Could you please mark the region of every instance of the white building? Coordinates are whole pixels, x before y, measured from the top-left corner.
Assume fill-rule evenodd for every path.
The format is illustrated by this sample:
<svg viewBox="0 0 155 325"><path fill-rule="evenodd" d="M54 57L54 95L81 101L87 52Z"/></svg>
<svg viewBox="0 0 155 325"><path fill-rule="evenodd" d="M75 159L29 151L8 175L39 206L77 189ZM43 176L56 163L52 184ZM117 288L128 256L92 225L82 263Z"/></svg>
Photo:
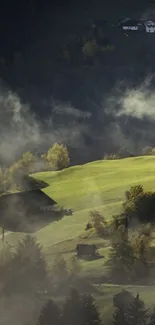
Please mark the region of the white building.
<svg viewBox="0 0 155 325"><path fill-rule="evenodd" d="M145 24L145 29L147 33L155 33L155 22L151 21L147 21L143 24Z"/></svg>
<svg viewBox="0 0 155 325"><path fill-rule="evenodd" d="M122 26L123 30L138 30L138 26Z"/></svg>
<svg viewBox="0 0 155 325"><path fill-rule="evenodd" d="M129 18L127 18L120 22L119 26L124 30L128 30L137 31L139 29L138 22L135 20L133 20Z"/></svg>

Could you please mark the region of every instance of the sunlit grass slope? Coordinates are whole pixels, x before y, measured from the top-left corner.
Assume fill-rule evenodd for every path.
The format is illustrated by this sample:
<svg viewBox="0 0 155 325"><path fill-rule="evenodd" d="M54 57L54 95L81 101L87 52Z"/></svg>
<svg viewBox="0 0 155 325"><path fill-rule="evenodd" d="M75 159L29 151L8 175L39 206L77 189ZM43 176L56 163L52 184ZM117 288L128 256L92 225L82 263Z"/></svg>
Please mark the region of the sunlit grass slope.
<svg viewBox="0 0 155 325"><path fill-rule="evenodd" d="M122 203L124 199L124 193L131 185L142 184L145 190L155 190L155 156L145 156L147 157L126 158L128 159L98 161L69 168L62 171L54 172L43 172L32 175L35 178L41 180L49 184L49 186L43 190L46 194L52 198L61 206L68 208L72 208L74 212L72 216L67 216L56 222L51 222L51 224L43 228L36 233L37 238L43 246L48 249L53 245L71 239L73 239L84 233L85 226L89 219L89 210L96 209L102 212L107 219L120 211ZM17 234L9 235L10 239L17 238Z"/></svg>
<svg viewBox="0 0 155 325"><path fill-rule="evenodd" d="M155 156L148 156L146 157L140 157L117 160L98 161L79 166L72 167L59 172L44 172L33 175L36 179L43 180L49 184L49 186L43 190L46 194L54 199L58 204L68 208L72 208L74 212L73 216L68 216L57 222L52 223L43 229L37 232L37 237L43 244L48 246L58 242L73 238L84 232L84 228L89 216L89 210L96 209L102 211L105 217L109 218L114 214L120 211L122 202L124 199L124 193L130 186L141 183L144 187L145 190L155 190Z"/></svg>
<svg viewBox="0 0 155 325"><path fill-rule="evenodd" d="M108 161L98 161L80 166L76 166L59 172L46 172L35 174L35 178L42 180L48 183L50 186L43 191L53 198L61 205L70 207L77 211L94 208L105 205L113 204L122 201L125 190L130 186L140 182L148 189L152 189L155 188L155 156L149 157L140 157Z"/></svg>

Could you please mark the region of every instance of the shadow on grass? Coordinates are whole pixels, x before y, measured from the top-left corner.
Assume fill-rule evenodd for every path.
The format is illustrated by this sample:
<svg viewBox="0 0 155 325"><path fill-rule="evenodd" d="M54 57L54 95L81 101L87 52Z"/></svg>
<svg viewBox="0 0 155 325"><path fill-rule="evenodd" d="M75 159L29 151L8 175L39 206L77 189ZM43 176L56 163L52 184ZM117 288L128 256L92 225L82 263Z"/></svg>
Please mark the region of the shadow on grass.
<svg viewBox="0 0 155 325"><path fill-rule="evenodd" d="M5 230L21 232L34 232L46 226L52 222L58 221L66 215L72 215L72 210L66 210L62 208L58 208L57 203L43 192L39 189L34 190L22 192L12 194L4 195L0 197L0 212L1 210L0 219L0 223L5 229Z"/></svg>
<svg viewBox="0 0 155 325"><path fill-rule="evenodd" d="M32 233L37 231L45 227L53 222L61 220L65 215L61 211L57 210L57 211L53 209L54 210L47 213L43 212L39 214L35 215L29 215L29 217L26 217L25 213L18 213L15 215L10 216L10 218L6 217L4 217L1 223L4 227L6 231L7 230L14 232L17 232Z"/></svg>
<svg viewBox="0 0 155 325"><path fill-rule="evenodd" d="M41 189L45 188L49 186L49 184L41 180L33 178L34 177L27 175L25 175L16 179L16 185L20 190L21 191L30 191L34 190Z"/></svg>

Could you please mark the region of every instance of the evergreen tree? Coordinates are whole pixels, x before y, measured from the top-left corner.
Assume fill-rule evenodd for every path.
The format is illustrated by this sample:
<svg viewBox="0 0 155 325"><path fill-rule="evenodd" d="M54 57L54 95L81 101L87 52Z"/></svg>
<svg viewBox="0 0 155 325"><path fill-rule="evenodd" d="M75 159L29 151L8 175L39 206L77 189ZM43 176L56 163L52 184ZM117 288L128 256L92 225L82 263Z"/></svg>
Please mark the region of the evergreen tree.
<svg viewBox="0 0 155 325"><path fill-rule="evenodd" d="M47 282L47 268L46 264L42 250L40 246L36 241L34 237L26 235L23 240L18 242L17 248L9 264L8 269L8 278L5 287L7 292L15 292L27 294L37 294L46 290Z"/></svg>
<svg viewBox="0 0 155 325"><path fill-rule="evenodd" d="M148 324L149 316L149 309L146 309L143 300L141 300L139 294L137 294L136 297L133 298L133 300L130 305L127 309L127 317L128 325L144 325Z"/></svg>
<svg viewBox="0 0 155 325"><path fill-rule="evenodd" d="M67 324L80 324L81 319L82 303L80 295L77 290L73 289L72 289L70 293L70 296L66 298L63 308L62 316L63 322L64 325Z"/></svg>
<svg viewBox="0 0 155 325"><path fill-rule="evenodd" d="M39 316L38 320L37 325L60 325L60 311L57 305L51 300L49 300L43 307Z"/></svg>
<svg viewBox="0 0 155 325"><path fill-rule="evenodd" d="M129 241L126 235L126 233L123 225L120 225L118 229L113 238L111 244L112 248L111 249L109 262L111 267L111 276L113 280L119 282L123 283L130 279L130 278L132 274L132 270L134 262L134 252L132 246Z"/></svg>
<svg viewBox="0 0 155 325"><path fill-rule="evenodd" d="M77 290L73 289L72 289L70 293L69 297L67 297L63 306L62 315L62 325L82 325L83 309L82 300L80 295Z"/></svg>
<svg viewBox="0 0 155 325"><path fill-rule="evenodd" d="M134 268L135 274L139 279L139 277L144 278L148 276L149 274L149 265L148 261L152 258L151 257L150 238L144 235L139 235L141 236L136 237L134 241L133 242L133 247L136 259L135 260L135 264Z"/></svg>
<svg viewBox="0 0 155 325"><path fill-rule="evenodd" d="M112 325L128 325L127 318L127 314L126 310L123 305L121 307L117 307L114 312L113 314L113 318Z"/></svg>
<svg viewBox="0 0 155 325"><path fill-rule="evenodd" d="M94 300L92 296L87 294L81 295L79 294L77 290L73 289L72 289L69 297L66 298L63 308L62 315L62 325L91 325L101 325L102 323L100 318L100 314Z"/></svg>
<svg viewBox="0 0 155 325"><path fill-rule="evenodd" d="M155 306L153 310L153 311L150 316L149 323L148 325L155 325Z"/></svg>
<svg viewBox="0 0 155 325"><path fill-rule="evenodd" d="M100 325L102 324L99 311L97 306L96 306L94 298L91 295L85 294L82 299L84 311L83 314L83 325Z"/></svg>
<svg viewBox="0 0 155 325"><path fill-rule="evenodd" d="M69 277L67 264L63 256L58 256L54 261L52 269L52 282L56 290L58 289L62 291L60 292L64 292L64 290L68 285L68 281Z"/></svg>

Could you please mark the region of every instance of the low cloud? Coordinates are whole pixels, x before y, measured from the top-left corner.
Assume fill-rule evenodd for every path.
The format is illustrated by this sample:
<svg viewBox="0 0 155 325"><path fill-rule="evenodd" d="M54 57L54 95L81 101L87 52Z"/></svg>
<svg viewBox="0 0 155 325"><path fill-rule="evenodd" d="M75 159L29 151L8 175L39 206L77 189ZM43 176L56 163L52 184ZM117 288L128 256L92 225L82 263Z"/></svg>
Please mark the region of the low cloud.
<svg viewBox="0 0 155 325"><path fill-rule="evenodd" d="M120 110L118 111L116 115L120 116L124 115L134 117L138 119L148 118L150 121L154 120L155 122L155 93L149 88L150 84L150 80L146 80L139 88L131 90L129 89L125 91L124 95L120 98L119 102L120 106Z"/></svg>
<svg viewBox="0 0 155 325"><path fill-rule="evenodd" d="M143 147L147 145L151 145L155 140L154 132L155 122L155 93L153 87L152 88L153 82L152 84L153 77L149 77L141 83L141 85L133 88L125 86L122 82L118 87L118 85L113 89L103 105L103 109L105 113L109 118L109 123L106 128L106 133L108 137L110 142L121 148L125 147L129 150L133 151L136 155Z"/></svg>
<svg viewBox="0 0 155 325"><path fill-rule="evenodd" d="M38 151L44 151L55 142L61 142L70 145L74 148L77 148L84 145L84 134L89 132L88 121L92 114L88 112L83 112L69 105L58 104L52 103L53 107L48 120L38 121L36 117L32 112L32 110L29 104L22 103L18 95L1 87L0 88L0 158L5 161L10 162L25 150L30 150L34 148ZM44 111L44 106L42 108ZM51 109L50 105L49 109Z"/></svg>

